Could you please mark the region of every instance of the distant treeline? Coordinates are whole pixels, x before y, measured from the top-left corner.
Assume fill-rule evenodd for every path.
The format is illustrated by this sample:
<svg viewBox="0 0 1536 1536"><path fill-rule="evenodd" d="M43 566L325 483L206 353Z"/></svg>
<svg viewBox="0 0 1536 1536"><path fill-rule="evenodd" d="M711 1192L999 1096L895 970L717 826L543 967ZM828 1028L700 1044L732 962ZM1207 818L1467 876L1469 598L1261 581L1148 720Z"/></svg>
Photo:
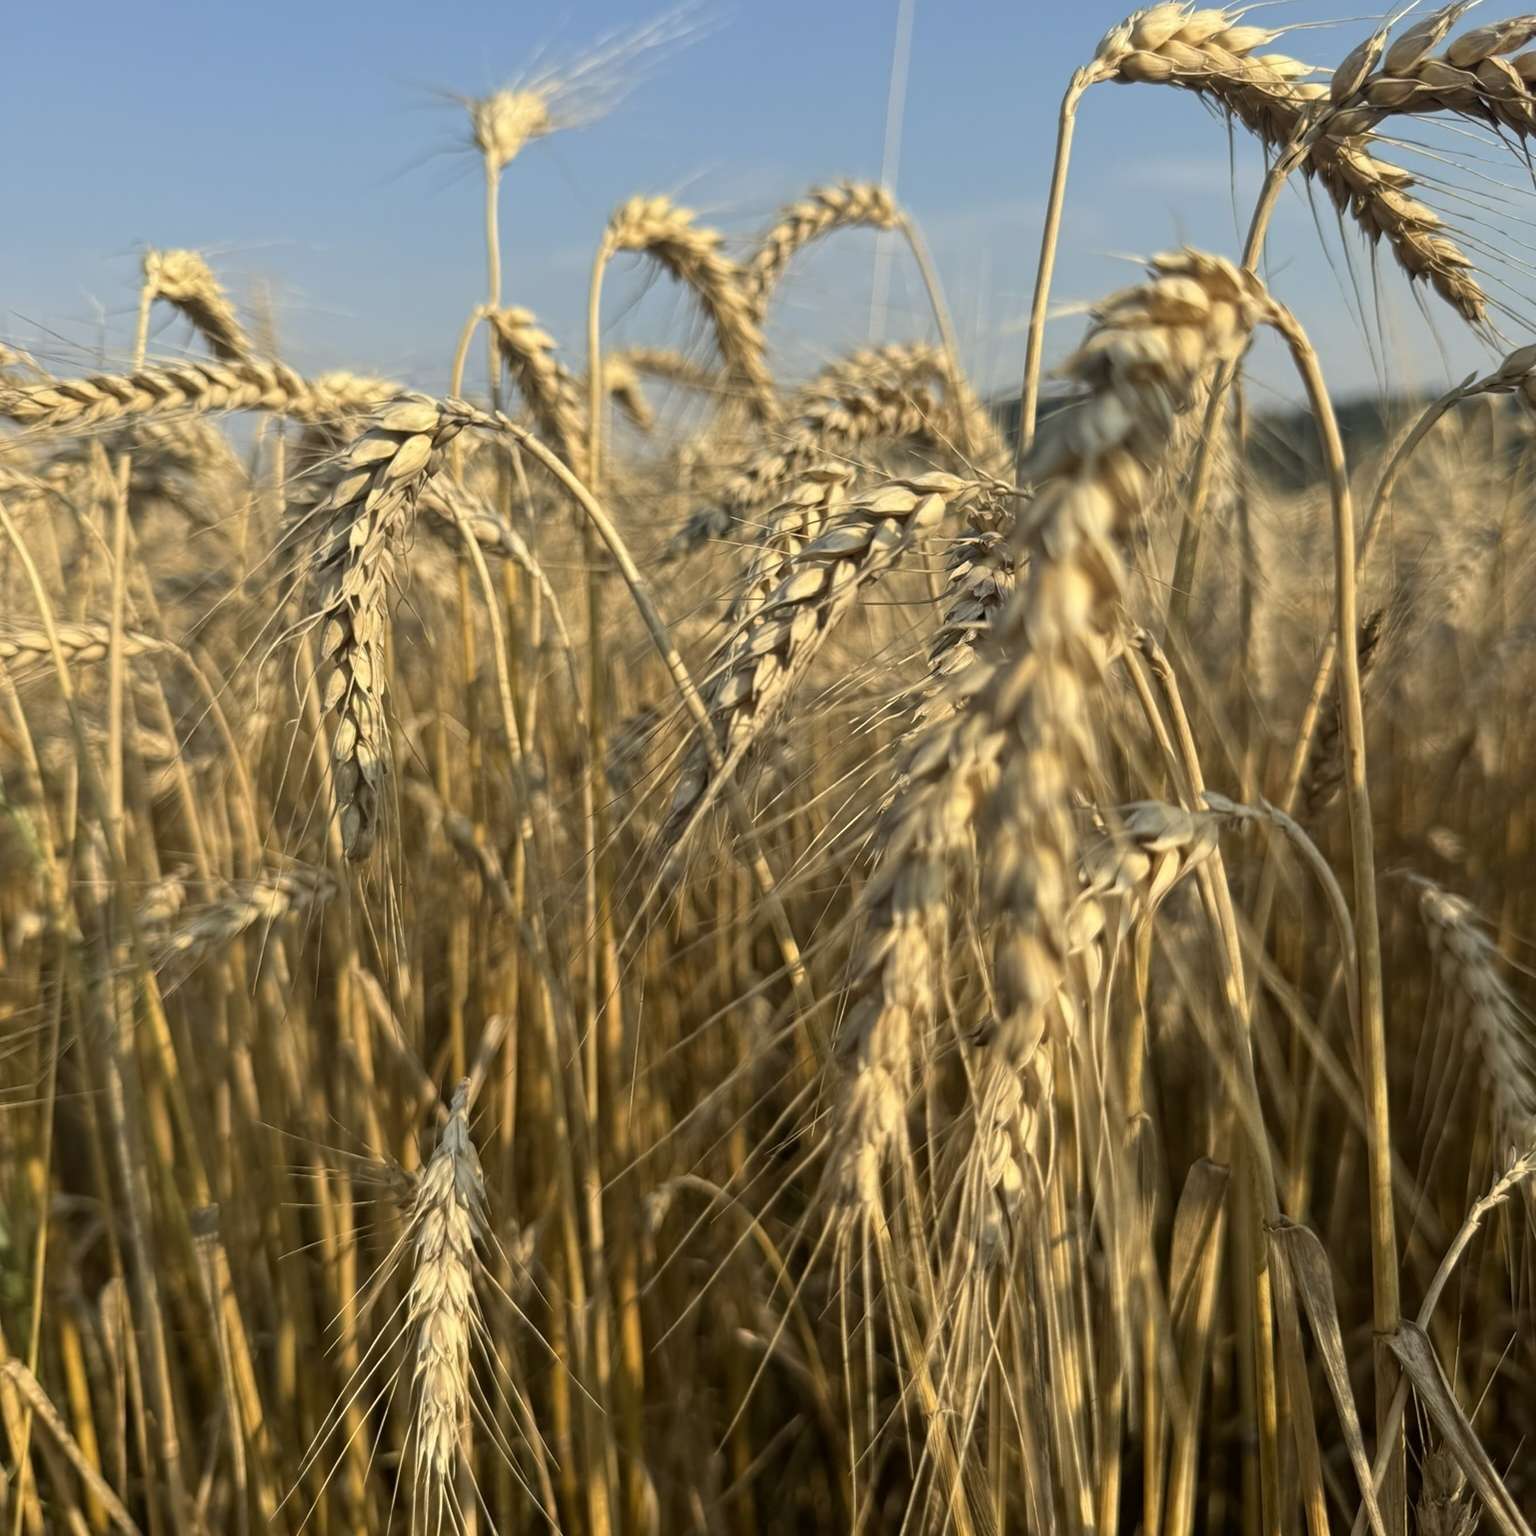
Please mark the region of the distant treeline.
<svg viewBox="0 0 1536 1536"><path fill-rule="evenodd" d="M1302 408L1250 412L1247 428L1248 460L1254 473L1277 489L1299 489L1317 482L1322 474L1311 417ZM1406 428L1429 402L1428 397L1402 395L1386 399L1363 397L1337 403L1335 408L1348 457L1352 463L1371 458L1398 432ZM1017 397L994 398L990 408L1010 442L1017 443L1019 404ZM1074 403L1072 396L1043 397L1040 412L1043 418ZM1483 410L1517 410L1514 398L1484 397L1479 404Z"/></svg>

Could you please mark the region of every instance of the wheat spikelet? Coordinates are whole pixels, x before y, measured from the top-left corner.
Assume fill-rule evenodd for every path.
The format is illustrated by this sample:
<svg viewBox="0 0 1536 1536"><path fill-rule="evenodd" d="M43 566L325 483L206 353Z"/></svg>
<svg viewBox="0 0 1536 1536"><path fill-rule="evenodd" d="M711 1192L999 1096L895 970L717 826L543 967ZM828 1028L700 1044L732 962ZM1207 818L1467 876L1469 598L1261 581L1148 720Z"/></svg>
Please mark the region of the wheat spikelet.
<svg viewBox="0 0 1536 1536"><path fill-rule="evenodd" d="M604 238L604 250L611 254L628 251L649 256L674 278L694 292L710 323L728 374L727 382L744 389L749 408L757 419L767 419L774 414L774 387L765 362L763 338L739 268L722 253L719 233L695 225L693 214L664 197L637 197L621 205L611 216Z"/></svg>
<svg viewBox="0 0 1536 1536"><path fill-rule="evenodd" d="M586 414L575 379L555 356L555 340L539 326L534 315L523 307L492 310L487 317L509 372L532 413L539 430L576 473L581 476L585 460Z"/></svg>
<svg viewBox="0 0 1536 1536"><path fill-rule="evenodd" d="M1415 1510L1418 1536L1473 1536L1480 1522L1480 1512L1468 1489L1466 1477L1454 1454L1442 1445L1436 1445L1424 1455L1421 1472L1421 1491Z"/></svg>
<svg viewBox="0 0 1536 1536"><path fill-rule="evenodd" d="M470 1341L482 1325L476 1283L480 1262L477 1246L486 1225L485 1183L468 1124L469 1079L457 1086L437 1147L417 1179L408 1226L414 1267L406 1301L406 1325L413 1340L413 1399L417 1506L434 1531L454 1520L453 1475L458 1465L460 1439L470 1415Z"/></svg>
<svg viewBox="0 0 1536 1536"><path fill-rule="evenodd" d="M776 220L745 265L744 282L759 323L764 319L769 300L791 259L807 245L838 230L862 226L887 231L896 227L902 216L889 191L878 184L846 181L813 188L802 198L781 209Z"/></svg>
<svg viewBox="0 0 1536 1536"><path fill-rule="evenodd" d="M185 362L150 366L128 375L97 375L22 385L0 384L0 416L40 433L79 430L140 418L173 413L200 413L257 409L286 415L302 421L326 421L357 409L360 402L357 376L339 373L308 381L281 363L266 360L245 359L228 362Z"/></svg>
<svg viewBox="0 0 1536 1536"><path fill-rule="evenodd" d="M254 347L240 324L232 303L199 252L179 249L161 251L147 250L143 261L144 281L154 296L165 300L185 315L219 359L227 361L249 358Z"/></svg>
<svg viewBox="0 0 1536 1536"><path fill-rule="evenodd" d="M727 623L734 628L761 607L793 561L846 507L855 472L850 465L836 460L824 459L811 462L801 471L791 492L766 517L727 614Z"/></svg>
<svg viewBox="0 0 1536 1536"><path fill-rule="evenodd" d="M388 766L388 735L383 702L386 666L387 599L394 566L394 549L409 525L419 493L440 464L445 445L467 424L465 413L423 397L408 397L379 412L332 468L326 495L305 514L319 521L321 542L313 566L320 595L316 615L320 628L320 658L331 667L322 705L337 716L332 739L333 774L343 849L349 858L363 860L374 845L380 813L379 795Z"/></svg>
<svg viewBox="0 0 1536 1536"><path fill-rule="evenodd" d="M1479 915L1469 902L1416 875L1413 881L1420 886L1419 911L1435 950L1436 967L1450 997L1455 1022L1469 1029L1481 1057L1483 1076L1491 1091L1498 1131L1518 1152L1536 1144L1536 1033L1502 975L1498 950L1484 930Z"/></svg>
<svg viewBox="0 0 1536 1536"><path fill-rule="evenodd" d="M762 597L757 595L768 572L758 577L744 618L717 657L706 701L727 767L738 761L787 697L842 616L855 604L862 586L884 574L914 542L936 531L951 508L964 505L984 491L979 483L938 473L891 481L851 501L831 525L775 568L777 578ZM695 743L680 773L662 841L673 843L712 784L708 756L702 743Z"/></svg>
<svg viewBox="0 0 1536 1536"><path fill-rule="evenodd" d="M72 665L87 665L105 660L110 653L112 629L108 623L97 621L82 621L56 624L55 631L65 661ZM17 662L42 662L51 659L53 652L48 633L40 628L0 632L0 665ZM123 656L128 659L170 651L174 648L150 634L135 630L125 630L122 634Z"/></svg>

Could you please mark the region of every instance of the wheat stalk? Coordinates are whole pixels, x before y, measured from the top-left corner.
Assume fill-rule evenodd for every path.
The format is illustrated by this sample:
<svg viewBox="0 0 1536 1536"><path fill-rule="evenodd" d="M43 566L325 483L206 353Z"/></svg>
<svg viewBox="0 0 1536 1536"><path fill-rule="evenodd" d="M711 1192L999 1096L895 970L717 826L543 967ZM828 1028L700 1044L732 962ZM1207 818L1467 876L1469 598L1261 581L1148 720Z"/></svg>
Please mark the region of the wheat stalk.
<svg viewBox="0 0 1536 1536"><path fill-rule="evenodd" d="M185 315L220 360L231 361L247 359L253 351L252 343L240 324L233 305L199 251L179 249L163 250L147 250L143 263L144 281L152 296L165 300Z"/></svg>

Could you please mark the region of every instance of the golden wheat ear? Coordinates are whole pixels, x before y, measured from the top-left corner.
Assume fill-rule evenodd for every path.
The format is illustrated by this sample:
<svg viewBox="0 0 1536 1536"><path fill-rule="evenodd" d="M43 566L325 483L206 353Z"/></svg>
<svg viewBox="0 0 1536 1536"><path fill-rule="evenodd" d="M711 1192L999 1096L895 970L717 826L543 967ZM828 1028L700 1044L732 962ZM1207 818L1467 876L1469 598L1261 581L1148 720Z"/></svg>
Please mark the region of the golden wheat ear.
<svg viewBox="0 0 1536 1536"><path fill-rule="evenodd" d="M481 1267L480 1246L486 1228L487 1206L483 1174L468 1124L470 1081L466 1078L457 1085L436 1149L417 1179L408 1225L412 1273L406 1300L406 1325L412 1340L413 1435L415 1440L413 1509L434 1532L454 1516L461 1441L469 1425L471 1386L471 1341L483 1327L476 1286Z"/></svg>

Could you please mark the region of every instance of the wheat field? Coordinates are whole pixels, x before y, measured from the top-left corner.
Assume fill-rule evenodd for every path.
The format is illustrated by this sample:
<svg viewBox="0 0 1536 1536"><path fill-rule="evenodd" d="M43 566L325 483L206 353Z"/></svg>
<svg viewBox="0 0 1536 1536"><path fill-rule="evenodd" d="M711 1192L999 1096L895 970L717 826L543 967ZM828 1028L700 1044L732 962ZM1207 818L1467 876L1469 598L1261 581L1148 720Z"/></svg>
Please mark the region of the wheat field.
<svg viewBox="0 0 1536 1536"><path fill-rule="evenodd" d="M460 107L485 180L485 291L466 295L447 388L288 364L270 316L235 302L204 252L144 250L133 351L86 375L0 345L0 1521L7 1536L560 1532L576 1536L788 1533L1529 1536L1536 1506L1536 791L1536 347L1519 323L1522 223L1464 219L1402 151L1433 128L1518 183L1536 135L1536 19L1444 9L1391 18L1339 60L1241 13L1160 2L1084 45L1051 145L1031 158L1044 200L1023 380L992 400L968 378L923 232L886 187L828 180L752 235L724 236L670 196L637 194L594 230L586 334L555 340L502 274L521 156L546 136L602 132L604 85L659 39L655 29ZM1242 248L1155 254L1082 319L1063 363L1044 365L1074 126L1107 87L1177 87L1264 155ZM1340 225L1361 269L1398 271L1435 324L1474 335L1487 363L1443 395L1396 392L1376 433L1345 429L1299 293L1263 259L1274 208L1296 191ZM911 336L787 377L764 332L808 247L879 236L914 274L932 314ZM682 297L676 346L614 344L604 279L635 270ZM1304 409L1285 421L1255 405L1249 350L1278 359Z"/></svg>

